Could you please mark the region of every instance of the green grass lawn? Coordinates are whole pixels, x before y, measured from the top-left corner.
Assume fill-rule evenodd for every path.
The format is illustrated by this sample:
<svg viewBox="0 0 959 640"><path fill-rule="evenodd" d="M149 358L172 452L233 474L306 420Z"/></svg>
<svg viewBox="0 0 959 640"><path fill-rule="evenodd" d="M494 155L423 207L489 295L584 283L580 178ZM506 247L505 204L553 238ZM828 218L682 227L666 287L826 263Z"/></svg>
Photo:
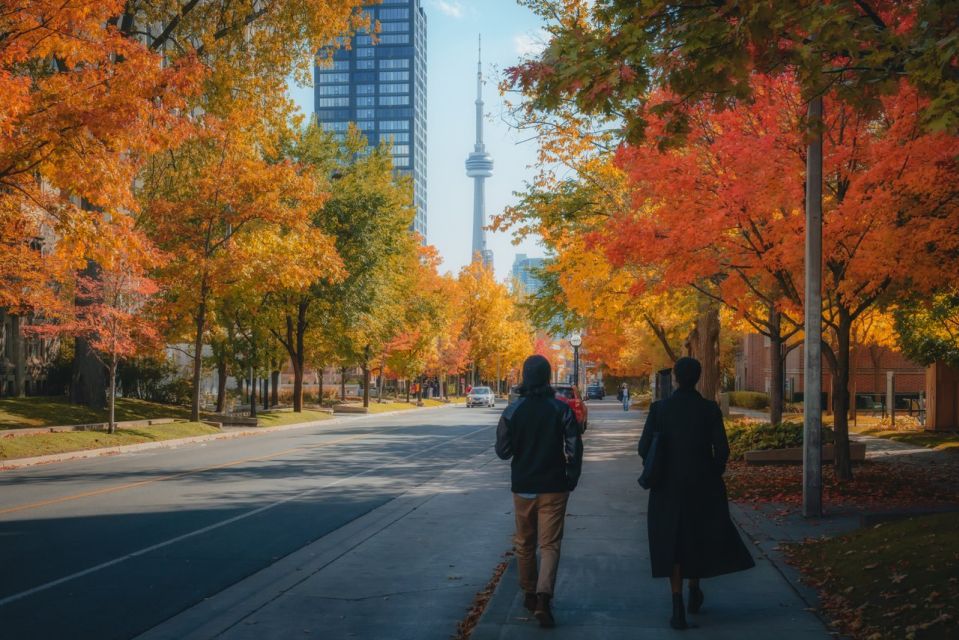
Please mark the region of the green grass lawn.
<svg viewBox="0 0 959 640"><path fill-rule="evenodd" d="M953 452L959 454L959 434L946 432L910 431L868 429L857 431L861 434L890 439L900 442L933 449Z"/></svg>
<svg viewBox="0 0 959 640"><path fill-rule="evenodd" d="M881 524L849 535L790 546L786 552L811 583L820 590L825 611L841 631L855 639L882 640L959 638L959 534L959 513L948 513Z"/></svg>
<svg viewBox="0 0 959 640"><path fill-rule="evenodd" d="M0 459L20 458L149 442L175 439L208 434L219 433L220 429L201 423L180 422L133 429L121 429L112 435L105 432L88 431L32 434L15 437L0 438Z"/></svg>
<svg viewBox="0 0 959 640"><path fill-rule="evenodd" d="M291 411L273 412L258 415L259 427L271 427L330 419L333 416L329 413L318 411L305 410L299 413Z"/></svg>
<svg viewBox="0 0 959 640"><path fill-rule="evenodd" d="M95 410L85 406L71 404L61 397L25 397L0 399L0 429L57 426L106 422L108 418L108 410ZM116 402L116 420L120 421L159 418L189 418L189 408L148 402L141 400L125 398L118 398Z"/></svg>

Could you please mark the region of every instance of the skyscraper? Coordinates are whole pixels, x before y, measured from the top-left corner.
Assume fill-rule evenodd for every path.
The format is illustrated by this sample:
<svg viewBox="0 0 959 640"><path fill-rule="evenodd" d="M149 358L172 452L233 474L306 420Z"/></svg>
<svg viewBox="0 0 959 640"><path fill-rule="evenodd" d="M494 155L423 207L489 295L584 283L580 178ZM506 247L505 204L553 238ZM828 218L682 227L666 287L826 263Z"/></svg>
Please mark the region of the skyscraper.
<svg viewBox="0 0 959 640"><path fill-rule="evenodd" d="M385 0L380 4L365 8L372 20L380 23L377 45L373 45L373 36L363 32L353 37L351 49L340 48L333 51L332 64L318 64L315 70L315 113L323 128L339 135L345 134L350 122L355 122L373 146L383 142L392 142L393 163L397 173L412 176L416 213L412 228L425 238L427 230L426 189L426 16L419 0Z"/></svg>
<svg viewBox="0 0 959 640"><path fill-rule="evenodd" d="M530 258L525 254L517 254L512 269L512 274L515 284L519 289L519 293L526 295L533 295L537 293L542 286L542 282L535 272L536 270L541 269L545 266L545 258Z"/></svg>
<svg viewBox="0 0 959 640"><path fill-rule="evenodd" d="M472 260L480 259L486 265L491 267L493 260L492 251L487 248L486 240L485 193L485 179L492 176L493 162L491 155L486 152L483 140L483 116L482 83L481 42L480 40L477 74L477 97L475 102L476 132L476 139L473 152L470 153L465 163L467 176L474 179L473 220L472 253Z"/></svg>

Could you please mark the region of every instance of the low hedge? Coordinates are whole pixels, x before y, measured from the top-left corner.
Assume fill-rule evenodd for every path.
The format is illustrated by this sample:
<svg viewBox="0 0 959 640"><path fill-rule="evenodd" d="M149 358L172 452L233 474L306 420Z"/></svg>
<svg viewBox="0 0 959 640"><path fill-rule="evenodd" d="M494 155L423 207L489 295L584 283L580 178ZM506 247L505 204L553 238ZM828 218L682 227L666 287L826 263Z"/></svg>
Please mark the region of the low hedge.
<svg viewBox="0 0 959 640"><path fill-rule="evenodd" d="M765 422L759 422L746 420L726 421L726 431L730 447L730 460L741 460L747 451L776 449L803 446L803 424L799 422L785 422L775 425ZM830 429L823 428L823 442L832 442L832 433Z"/></svg>
<svg viewBox="0 0 959 640"><path fill-rule="evenodd" d="M733 391L729 393L729 401L731 406L760 410L765 409L769 407L769 398L768 394L760 392L744 391Z"/></svg>

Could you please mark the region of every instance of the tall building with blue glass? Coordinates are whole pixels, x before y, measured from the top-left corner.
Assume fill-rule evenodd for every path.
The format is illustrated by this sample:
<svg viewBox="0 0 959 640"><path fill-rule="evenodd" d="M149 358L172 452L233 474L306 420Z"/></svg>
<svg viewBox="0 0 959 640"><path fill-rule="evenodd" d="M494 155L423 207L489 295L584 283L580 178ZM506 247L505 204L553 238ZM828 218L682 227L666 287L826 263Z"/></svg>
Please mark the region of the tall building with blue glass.
<svg viewBox="0 0 959 640"><path fill-rule="evenodd" d="M373 44L374 36L364 32L354 36L351 47L334 50L331 63L317 65L315 72L315 113L324 129L337 133L345 133L350 122L355 122L372 146L384 142L392 142L393 163L397 173L412 176L416 214L412 228L425 238L427 230L426 181L426 17L419 0L385 0L366 9L373 21L380 24L377 44Z"/></svg>

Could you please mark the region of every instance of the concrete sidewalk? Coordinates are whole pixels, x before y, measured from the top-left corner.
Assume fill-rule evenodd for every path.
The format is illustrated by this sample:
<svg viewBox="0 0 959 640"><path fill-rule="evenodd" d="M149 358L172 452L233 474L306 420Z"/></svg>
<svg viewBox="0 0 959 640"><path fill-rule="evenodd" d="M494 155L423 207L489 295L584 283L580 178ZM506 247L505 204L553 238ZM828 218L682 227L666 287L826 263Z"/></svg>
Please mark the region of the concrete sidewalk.
<svg viewBox="0 0 959 640"><path fill-rule="evenodd" d="M706 600L702 613L688 619L699 627L680 634L669 628L670 601L667 580L650 578L645 512L647 495L636 483L641 463L635 452L641 426L639 412L594 411L586 443L586 460L581 484L570 500L554 605L557 627L547 634L551 638L599 639L705 637L712 639L773 638L780 640L804 640L831 638L828 631L761 548L746 537L758 565L753 570L703 581ZM544 632L523 607L514 562L509 567L473 635L473 640L545 638Z"/></svg>

